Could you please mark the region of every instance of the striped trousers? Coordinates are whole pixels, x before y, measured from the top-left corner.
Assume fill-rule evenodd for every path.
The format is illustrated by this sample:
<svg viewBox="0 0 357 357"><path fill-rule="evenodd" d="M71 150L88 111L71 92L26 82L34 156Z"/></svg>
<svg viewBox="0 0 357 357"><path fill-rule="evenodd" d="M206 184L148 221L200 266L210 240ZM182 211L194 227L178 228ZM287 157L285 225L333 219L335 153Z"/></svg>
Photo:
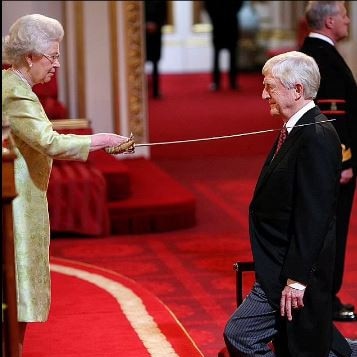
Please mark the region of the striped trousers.
<svg viewBox="0 0 357 357"><path fill-rule="evenodd" d="M278 335L278 326L280 319L280 312L272 308L268 301L266 296L260 285L256 281L251 292L229 319L224 330L224 338L226 345L231 357L254 357L258 356L273 357L281 356L286 357L291 355L287 351L281 350L285 343L279 344L279 338L285 338ZM356 340L351 346L353 351L351 357L356 357L357 353ZM337 357L331 350L328 357ZM271 341L277 341L273 349Z"/></svg>

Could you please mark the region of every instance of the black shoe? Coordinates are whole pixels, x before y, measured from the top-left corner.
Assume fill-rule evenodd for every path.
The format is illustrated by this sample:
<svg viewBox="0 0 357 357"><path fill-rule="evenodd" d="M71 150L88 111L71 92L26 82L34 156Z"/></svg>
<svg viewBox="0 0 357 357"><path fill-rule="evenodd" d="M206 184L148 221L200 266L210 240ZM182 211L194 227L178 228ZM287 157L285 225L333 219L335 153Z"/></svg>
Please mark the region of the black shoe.
<svg viewBox="0 0 357 357"><path fill-rule="evenodd" d="M355 311L355 309L354 305L350 304L344 304L339 300L333 304L333 311L334 311L338 312L339 310L344 309L350 311Z"/></svg>
<svg viewBox="0 0 357 357"><path fill-rule="evenodd" d="M353 310L351 311L347 309L343 306L338 310L333 312L333 319L334 321L347 322L357 321L357 317Z"/></svg>
<svg viewBox="0 0 357 357"><path fill-rule="evenodd" d="M239 87L236 81L232 82L230 82L230 89L234 91L239 89Z"/></svg>
<svg viewBox="0 0 357 357"><path fill-rule="evenodd" d="M159 93L154 93L153 96L154 99L162 99L163 97L161 93L162 92L157 92Z"/></svg>
<svg viewBox="0 0 357 357"><path fill-rule="evenodd" d="M346 310L354 312L355 310L355 309L354 305L350 304L342 304L342 308L346 309Z"/></svg>

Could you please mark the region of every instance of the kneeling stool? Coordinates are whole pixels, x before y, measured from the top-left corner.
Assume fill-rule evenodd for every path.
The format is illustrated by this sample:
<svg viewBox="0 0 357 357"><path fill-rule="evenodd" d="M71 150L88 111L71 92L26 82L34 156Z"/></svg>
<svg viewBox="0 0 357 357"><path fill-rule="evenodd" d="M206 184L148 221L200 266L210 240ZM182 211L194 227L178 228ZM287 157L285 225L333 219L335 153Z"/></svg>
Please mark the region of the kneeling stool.
<svg viewBox="0 0 357 357"><path fill-rule="evenodd" d="M250 261L248 262L236 262L233 266L234 271L235 269L236 275L236 301L237 307L242 303L243 299L243 273L246 272L250 272L254 271L254 262ZM219 357L230 357L228 351L226 347L225 347L219 351L218 356Z"/></svg>

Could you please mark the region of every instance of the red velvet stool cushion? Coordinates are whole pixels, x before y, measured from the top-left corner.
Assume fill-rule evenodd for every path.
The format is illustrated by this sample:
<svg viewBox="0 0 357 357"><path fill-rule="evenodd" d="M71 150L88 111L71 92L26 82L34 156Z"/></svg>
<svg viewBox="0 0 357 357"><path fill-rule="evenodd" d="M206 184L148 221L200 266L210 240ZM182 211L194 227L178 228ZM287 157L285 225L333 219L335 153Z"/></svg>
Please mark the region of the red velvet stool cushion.
<svg viewBox="0 0 357 357"><path fill-rule="evenodd" d="M55 160L51 175L47 194L48 200L50 220L51 232L66 233L75 233L83 235L108 235L110 232L109 213L107 203L107 188L105 179L101 172L93 166L86 162L66 161Z"/></svg>

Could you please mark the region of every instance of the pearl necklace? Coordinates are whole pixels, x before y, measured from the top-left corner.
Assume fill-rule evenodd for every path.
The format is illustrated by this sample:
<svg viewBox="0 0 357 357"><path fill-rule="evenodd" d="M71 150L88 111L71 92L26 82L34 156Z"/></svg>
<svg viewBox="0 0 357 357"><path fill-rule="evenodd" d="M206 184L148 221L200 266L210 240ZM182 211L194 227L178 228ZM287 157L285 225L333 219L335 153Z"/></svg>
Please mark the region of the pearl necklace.
<svg viewBox="0 0 357 357"><path fill-rule="evenodd" d="M12 67L11 66L11 70L25 83L32 88L32 87L29 82L24 76L20 70L19 72L19 70Z"/></svg>

